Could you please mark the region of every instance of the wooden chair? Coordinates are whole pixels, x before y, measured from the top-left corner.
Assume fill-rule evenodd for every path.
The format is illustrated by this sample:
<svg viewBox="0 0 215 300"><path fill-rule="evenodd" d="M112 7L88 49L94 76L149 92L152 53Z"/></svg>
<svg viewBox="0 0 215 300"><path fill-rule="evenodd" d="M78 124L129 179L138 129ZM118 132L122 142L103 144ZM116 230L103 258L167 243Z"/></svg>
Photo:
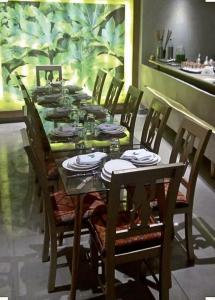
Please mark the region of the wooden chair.
<svg viewBox="0 0 215 300"><path fill-rule="evenodd" d="M171 107L166 104L165 102L161 102L160 100L155 98L152 101L147 114L146 117L143 128L141 138L141 145L142 145L151 151L158 153L159 151L161 141L165 128L167 121L171 111Z"/></svg>
<svg viewBox="0 0 215 300"><path fill-rule="evenodd" d="M185 193L179 192L178 195L174 212L174 214L184 214L185 218L185 236L187 253L188 261L192 263L194 262L194 254L192 232L192 224L193 206L196 183L200 167L200 163L202 158L209 139L211 134L211 130L198 124L190 119L184 119L177 133L170 157L169 163L171 163L179 161L185 163L187 167L189 164L190 168L185 168L186 173L181 182L184 190L185 188Z"/></svg>
<svg viewBox="0 0 215 300"><path fill-rule="evenodd" d="M133 144L134 131L137 114L139 106L143 93L143 91L142 91L137 88L133 86L130 86L126 95L123 112L121 116L120 124L123 126L125 126L128 130L130 134L130 143Z"/></svg>
<svg viewBox="0 0 215 300"><path fill-rule="evenodd" d="M42 189L44 206L44 238L42 256L42 261L46 262L50 260L48 287L48 291L51 292L55 290L56 273L58 265L57 264L57 258L64 255L67 257L69 267L71 268L71 258L72 250L70 246L62 245L63 238L64 239L72 236L75 214L75 204L78 199L67 196L64 190L62 189L50 194L49 184L46 172L46 167L44 161L41 157L41 149L39 149L38 144L28 138L27 133L24 128L22 130L23 146L32 164ZM85 196L84 203L83 220L92 208L96 207L97 204L101 205L100 195L97 193L92 193Z"/></svg>
<svg viewBox="0 0 215 300"><path fill-rule="evenodd" d="M98 268L98 258L102 261L105 272L105 285L104 289L106 299L116 299L114 288L114 271L116 266L120 264L129 263L137 261L145 261L147 266L147 258L159 258L159 282L156 278L156 283L159 290L160 299L169 299L169 290L171 283L170 259L171 255L171 241L172 217L177 194L184 166L182 163L143 168L139 168L135 170L130 170L116 171L112 173L109 195L107 202L107 206L98 206L93 213L89 220L89 224L91 241L91 253L93 269L97 274ZM120 192L126 185L134 187L131 210L122 210ZM159 218L155 220L152 216L151 200L156 194L159 204ZM164 187L163 180L168 177L169 187L167 194L164 193Z"/></svg>
<svg viewBox="0 0 215 300"><path fill-rule="evenodd" d="M120 80L114 77L113 77L109 88L107 94L104 105L105 108L108 109L109 113L113 116L117 113L117 109L118 101L122 88L124 83Z"/></svg>
<svg viewBox="0 0 215 300"><path fill-rule="evenodd" d="M44 75L44 79L46 83L47 81L47 80L51 82L54 80L55 81L62 81L62 66L60 65L39 65L41 66L36 66L36 82L37 86L40 86L41 84L41 73L45 74Z"/></svg>
<svg viewBox="0 0 215 300"><path fill-rule="evenodd" d="M97 74L96 79L94 85L92 96L92 101L98 104L100 104L101 100L102 92L104 84L107 74L104 70L99 70Z"/></svg>
<svg viewBox="0 0 215 300"><path fill-rule="evenodd" d="M36 108L34 103L31 98L26 87L22 81L21 76L17 73L15 73L18 82L21 89L21 90L26 107L24 109L24 118L27 129L29 135L32 135L32 130L36 130L35 131L38 135L38 136L42 143L44 151L45 151L48 157L51 152L51 148L42 124Z"/></svg>

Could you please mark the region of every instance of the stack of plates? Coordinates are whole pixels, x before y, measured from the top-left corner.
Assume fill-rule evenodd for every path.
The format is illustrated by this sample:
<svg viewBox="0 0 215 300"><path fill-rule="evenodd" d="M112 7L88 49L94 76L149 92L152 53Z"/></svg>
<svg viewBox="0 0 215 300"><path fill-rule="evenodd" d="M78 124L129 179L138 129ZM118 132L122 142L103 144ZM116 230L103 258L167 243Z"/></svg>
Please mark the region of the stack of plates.
<svg viewBox="0 0 215 300"><path fill-rule="evenodd" d="M135 165L141 167L143 166L154 165L158 164L161 160L160 156L152 152L148 151L144 149L138 149L136 150L128 150L123 153L121 157L123 159L128 160L134 164Z"/></svg>
<svg viewBox="0 0 215 300"><path fill-rule="evenodd" d="M65 119L69 119L69 115L71 111L71 109L69 108L55 108L57 109L49 110L46 114L45 119L50 121L53 120L58 121L56 120L63 121Z"/></svg>
<svg viewBox="0 0 215 300"><path fill-rule="evenodd" d="M67 127L61 127L53 129L50 133L51 136L57 138L67 138L75 136L77 136L79 131L77 127L65 126Z"/></svg>
<svg viewBox="0 0 215 300"><path fill-rule="evenodd" d="M66 169L75 172L85 172L93 170L99 167L101 161L105 156L106 158L106 154L101 152L97 152L93 153L75 156L66 160L62 163L62 166Z"/></svg>
<svg viewBox="0 0 215 300"><path fill-rule="evenodd" d="M100 124L97 128L103 133L113 135L118 135L124 133L125 129L125 127L121 126L121 125L105 123Z"/></svg>
<svg viewBox="0 0 215 300"><path fill-rule="evenodd" d="M121 170L132 169L137 168L130 162L125 160L119 159L113 159L115 160L111 160L105 163L103 169L102 168L101 178L106 181L109 182L111 181L111 176L113 171Z"/></svg>

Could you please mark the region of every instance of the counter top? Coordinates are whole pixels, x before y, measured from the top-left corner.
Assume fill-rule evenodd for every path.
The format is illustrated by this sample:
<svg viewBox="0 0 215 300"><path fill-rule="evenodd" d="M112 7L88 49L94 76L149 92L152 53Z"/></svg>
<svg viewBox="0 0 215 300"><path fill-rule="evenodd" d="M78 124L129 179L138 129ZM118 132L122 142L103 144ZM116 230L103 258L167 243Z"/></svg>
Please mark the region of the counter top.
<svg viewBox="0 0 215 300"><path fill-rule="evenodd" d="M159 70L175 77L193 85L213 95L215 95L215 75L213 76L198 74L187 72L179 68L181 67L172 65L169 63L164 63L159 61L149 60L149 63L156 67Z"/></svg>

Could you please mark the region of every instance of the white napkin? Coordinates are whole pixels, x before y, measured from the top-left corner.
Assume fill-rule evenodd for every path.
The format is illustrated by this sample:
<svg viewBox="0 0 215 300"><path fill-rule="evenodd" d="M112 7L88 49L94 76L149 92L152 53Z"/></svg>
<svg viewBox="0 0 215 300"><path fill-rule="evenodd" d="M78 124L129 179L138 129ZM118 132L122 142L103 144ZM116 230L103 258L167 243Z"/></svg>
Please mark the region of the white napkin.
<svg viewBox="0 0 215 300"><path fill-rule="evenodd" d="M118 130L120 127L121 126L116 124L102 123L104 124L100 124L98 127L99 129L105 131L109 131Z"/></svg>
<svg viewBox="0 0 215 300"><path fill-rule="evenodd" d="M102 152L95 152L93 153L81 155L78 155L76 161L78 164L83 165L94 165L99 163L103 158L107 156L107 154Z"/></svg>
<svg viewBox="0 0 215 300"><path fill-rule="evenodd" d="M154 153L152 152L150 152L144 149L138 149L134 150L128 150L123 153L121 157L121 159L125 159L132 160L142 161L151 159L154 155Z"/></svg>
<svg viewBox="0 0 215 300"><path fill-rule="evenodd" d="M54 129L52 132L53 135L64 136L72 136L78 133L78 129L79 128L70 126L64 127L61 126L61 127Z"/></svg>

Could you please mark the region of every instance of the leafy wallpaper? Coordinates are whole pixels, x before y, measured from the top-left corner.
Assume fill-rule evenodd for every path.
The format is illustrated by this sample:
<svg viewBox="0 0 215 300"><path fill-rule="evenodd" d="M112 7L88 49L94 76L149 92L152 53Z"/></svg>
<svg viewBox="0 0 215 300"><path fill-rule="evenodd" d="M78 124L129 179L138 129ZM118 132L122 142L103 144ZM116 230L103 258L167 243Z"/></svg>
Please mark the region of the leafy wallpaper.
<svg viewBox="0 0 215 300"><path fill-rule="evenodd" d="M16 1L5 3L0 3L0 22L1 26L0 45L0 57L4 99L9 107L12 101L20 101L21 98L14 75L15 70L25 77L25 82L30 89L35 83L35 66L42 64L60 64L63 68L63 75L64 79L72 80L76 84L87 87L86 89L92 90L96 74L99 68L106 69L110 74L109 78L114 75L122 79L124 78L124 55L125 21L125 9L124 5L85 4L81 3L34 2L26 1L24 2Z"/></svg>

